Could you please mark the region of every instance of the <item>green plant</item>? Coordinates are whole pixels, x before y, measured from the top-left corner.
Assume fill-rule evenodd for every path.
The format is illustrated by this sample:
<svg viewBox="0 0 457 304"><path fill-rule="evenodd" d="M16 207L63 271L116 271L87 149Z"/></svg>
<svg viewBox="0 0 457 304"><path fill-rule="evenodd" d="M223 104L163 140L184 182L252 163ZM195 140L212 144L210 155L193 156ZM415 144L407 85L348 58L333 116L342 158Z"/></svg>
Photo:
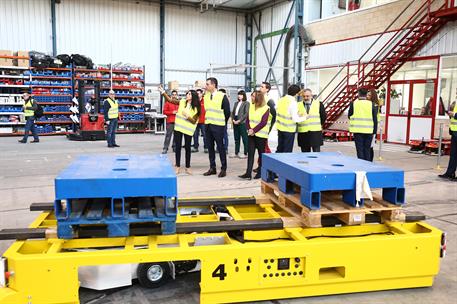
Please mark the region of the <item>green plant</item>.
<svg viewBox="0 0 457 304"><path fill-rule="evenodd" d="M385 100L386 98L386 89L385 87L381 87L381 89L377 90L377 95L378 93L379 98ZM397 92L395 89L391 89L390 94L391 99L395 99L400 97L402 94L401 92Z"/></svg>

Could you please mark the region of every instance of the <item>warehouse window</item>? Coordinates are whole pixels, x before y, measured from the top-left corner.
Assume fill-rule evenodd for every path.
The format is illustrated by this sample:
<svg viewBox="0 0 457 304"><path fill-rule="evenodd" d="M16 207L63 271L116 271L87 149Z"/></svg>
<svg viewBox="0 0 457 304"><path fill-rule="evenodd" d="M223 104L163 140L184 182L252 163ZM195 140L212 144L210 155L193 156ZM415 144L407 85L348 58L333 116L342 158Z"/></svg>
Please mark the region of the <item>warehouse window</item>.
<svg viewBox="0 0 457 304"><path fill-rule="evenodd" d="M329 17L343 13L371 7L383 4L394 1L396 0L320 0L318 1L320 8L320 14L321 18L325 18ZM312 7L315 7L316 2L309 2L313 6L309 8L312 10ZM309 20L314 20L313 18Z"/></svg>
<svg viewBox="0 0 457 304"><path fill-rule="evenodd" d="M444 111L440 111L442 112L437 114L440 116L445 117L445 111L449 109L452 103L456 100L457 92L457 56L450 56L448 57L443 57L441 66L440 91L440 96L443 102L444 106Z"/></svg>

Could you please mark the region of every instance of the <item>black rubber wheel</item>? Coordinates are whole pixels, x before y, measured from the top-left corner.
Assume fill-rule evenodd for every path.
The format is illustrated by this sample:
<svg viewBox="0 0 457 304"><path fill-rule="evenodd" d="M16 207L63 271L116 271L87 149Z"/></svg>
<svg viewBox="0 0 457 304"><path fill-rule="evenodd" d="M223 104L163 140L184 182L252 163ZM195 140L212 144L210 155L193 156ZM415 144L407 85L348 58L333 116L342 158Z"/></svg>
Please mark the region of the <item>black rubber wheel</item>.
<svg viewBox="0 0 457 304"><path fill-rule="evenodd" d="M139 265L137 271L137 275L139 282L143 287L150 288L156 288L162 286L168 282L171 278L171 272L169 264L165 262L160 262L158 263L145 263Z"/></svg>

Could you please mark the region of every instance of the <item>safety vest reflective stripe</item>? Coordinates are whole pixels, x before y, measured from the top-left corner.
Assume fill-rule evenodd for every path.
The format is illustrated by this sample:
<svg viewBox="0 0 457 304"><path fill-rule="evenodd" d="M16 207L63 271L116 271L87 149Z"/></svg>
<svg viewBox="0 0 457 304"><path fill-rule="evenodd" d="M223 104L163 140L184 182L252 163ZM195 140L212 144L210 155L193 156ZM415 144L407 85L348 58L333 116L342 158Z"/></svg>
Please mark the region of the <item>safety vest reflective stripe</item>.
<svg viewBox="0 0 457 304"><path fill-rule="evenodd" d="M196 127L198 121L194 124L184 117L183 112L187 110L189 117L194 117L196 113L196 110L191 108L187 107L187 102L184 98L180 102L178 110L176 114L175 122L175 126L174 128L175 130L187 135L191 136L194 134Z"/></svg>
<svg viewBox="0 0 457 304"><path fill-rule="evenodd" d="M222 108L222 104L224 96L223 92L214 92L211 99L211 93L207 92L204 97L204 106L206 111L205 116L205 124L211 124L221 126L225 126L225 117L224 112Z"/></svg>
<svg viewBox="0 0 457 304"><path fill-rule="evenodd" d="M277 117L279 117L285 119L291 119L293 118L289 115L285 116L287 115L284 115L277 113Z"/></svg>
<svg viewBox="0 0 457 304"><path fill-rule="evenodd" d="M372 118L351 118L351 120L356 121L372 121Z"/></svg>
<svg viewBox="0 0 457 304"><path fill-rule="evenodd" d="M353 133L372 134L374 126L372 110L373 105L371 101L367 100L360 100L356 99L353 104L353 114L350 118L350 126L349 131Z"/></svg>
<svg viewBox="0 0 457 304"><path fill-rule="evenodd" d="M289 107L291 103L292 102L296 102L294 97L290 96L291 95L286 95L278 100L277 113L277 127L278 131L293 133L296 131L296 123L293 121L292 117L289 113Z"/></svg>
<svg viewBox="0 0 457 304"><path fill-rule="evenodd" d="M278 121L275 122L279 125L281 125L285 127L294 127L297 125L294 123L285 123L281 121L276 120Z"/></svg>
<svg viewBox="0 0 457 304"><path fill-rule="evenodd" d="M322 131L322 128L320 118L320 102L316 100L312 100L309 111L309 113L306 120L297 124L299 133L304 133L310 131ZM305 107L302 101L298 105L298 111L300 115L306 113Z"/></svg>
<svg viewBox="0 0 457 304"><path fill-rule="evenodd" d="M453 132L457 132L457 119L453 118L455 117L455 113L457 113L457 101L454 106L454 107L453 111L452 111L454 115L451 117L450 122L450 130Z"/></svg>
<svg viewBox="0 0 457 304"><path fill-rule="evenodd" d="M34 116L34 111L29 109L26 109L24 111L24 115L25 117L29 117ZM33 103L32 99L30 99L25 103L25 107L27 108L28 107L32 107Z"/></svg>
<svg viewBox="0 0 457 304"><path fill-rule="evenodd" d="M270 108L266 105L265 105L257 109L256 109L254 104L250 103L249 114L249 123L251 128L254 128L260 123L263 116L269 109ZM268 138L268 133L270 124L269 121L268 121L263 128L256 132L255 136L262 138Z"/></svg>
<svg viewBox="0 0 457 304"><path fill-rule="evenodd" d="M108 112L108 118L110 119L114 119L118 118L119 114L118 109L118 105L117 101L113 100L110 99L112 98L107 98L106 101L108 101L110 105L110 108Z"/></svg>

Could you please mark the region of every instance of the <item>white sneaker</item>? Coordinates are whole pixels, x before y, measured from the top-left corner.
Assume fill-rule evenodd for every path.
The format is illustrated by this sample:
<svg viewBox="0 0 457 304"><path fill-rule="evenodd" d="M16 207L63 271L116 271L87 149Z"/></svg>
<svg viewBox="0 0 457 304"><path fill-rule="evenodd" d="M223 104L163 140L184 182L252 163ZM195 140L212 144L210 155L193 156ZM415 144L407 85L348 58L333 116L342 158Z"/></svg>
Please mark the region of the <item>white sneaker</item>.
<svg viewBox="0 0 457 304"><path fill-rule="evenodd" d="M237 154L233 154L229 155L229 158L239 158L239 155Z"/></svg>
<svg viewBox="0 0 457 304"><path fill-rule="evenodd" d="M248 156L244 154L240 154L238 157L241 159L246 159Z"/></svg>

